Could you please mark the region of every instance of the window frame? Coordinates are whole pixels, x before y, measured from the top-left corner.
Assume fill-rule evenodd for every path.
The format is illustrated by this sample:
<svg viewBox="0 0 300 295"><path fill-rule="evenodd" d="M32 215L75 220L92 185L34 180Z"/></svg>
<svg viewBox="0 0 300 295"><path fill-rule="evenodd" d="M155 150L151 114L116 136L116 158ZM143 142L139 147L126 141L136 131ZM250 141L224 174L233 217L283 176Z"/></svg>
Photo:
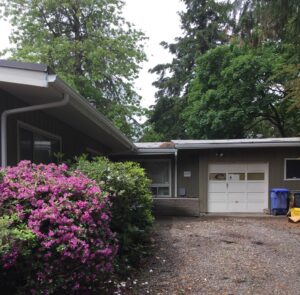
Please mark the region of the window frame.
<svg viewBox="0 0 300 295"><path fill-rule="evenodd" d="M172 194L172 170L171 159L157 159L159 158L153 159L147 159L143 158L145 159L139 159L135 161L139 163L146 162L167 162L168 164L169 177L168 178L168 185L163 184L159 184L151 183L150 187L160 188L161 187L168 187L169 189L169 194L167 195L152 195L154 199L155 198L171 198Z"/></svg>
<svg viewBox="0 0 300 295"><path fill-rule="evenodd" d="M295 160L299 161L300 164L300 158L284 158L284 181L299 181L300 179L300 178L287 178L287 160Z"/></svg>
<svg viewBox="0 0 300 295"><path fill-rule="evenodd" d="M47 137L50 139L58 140L59 142L59 151L61 154L62 150L62 137L56 134L49 132L37 127L30 124L26 123L22 121L17 121L17 161L19 162L21 161L20 156L20 129L23 129L30 132L43 136Z"/></svg>

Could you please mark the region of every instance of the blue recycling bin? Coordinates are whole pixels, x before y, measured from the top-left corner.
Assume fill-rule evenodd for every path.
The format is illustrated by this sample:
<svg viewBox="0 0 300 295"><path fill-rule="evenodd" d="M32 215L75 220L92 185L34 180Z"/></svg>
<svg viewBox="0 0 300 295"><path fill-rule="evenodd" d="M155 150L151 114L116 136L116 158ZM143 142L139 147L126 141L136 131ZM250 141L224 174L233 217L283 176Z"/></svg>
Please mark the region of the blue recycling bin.
<svg viewBox="0 0 300 295"><path fill-rule="evenodd" d="M287 214L288 208L288 200L289 190L284 188L273 188L271 191L271 211L272 215L283 215Z"/></svg>

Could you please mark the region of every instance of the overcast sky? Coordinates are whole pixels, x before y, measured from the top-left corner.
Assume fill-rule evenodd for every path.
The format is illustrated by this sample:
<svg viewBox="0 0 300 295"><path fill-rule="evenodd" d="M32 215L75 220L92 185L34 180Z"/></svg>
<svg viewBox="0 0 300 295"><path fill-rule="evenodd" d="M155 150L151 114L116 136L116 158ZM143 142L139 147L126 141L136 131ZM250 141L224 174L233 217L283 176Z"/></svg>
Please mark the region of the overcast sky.
<svg viewBox="0 0 300 295"><path fill-rule="evenodd" d="M173 42L174 38L181 35L180 24L180 20L177 12L184 9L183 3L179 0L125 0L124 16L127 20L136 25L136 28L142 30L149 39L146 43L146 47L145 49L148 59L148 61L143 64L140 76L135 83L137 92L142 96L142 104L144 107L148 107L153 104L155 100L154 96L156 88L151 85L156 79L155 75L148 73L149 69L160 63L164 63L169 62L172 58L168 51L162 48L159 44L162 41ZM8 23L0 21L0 50L6 48L9 44L8 37L10 33L10 27Z"/></svg>

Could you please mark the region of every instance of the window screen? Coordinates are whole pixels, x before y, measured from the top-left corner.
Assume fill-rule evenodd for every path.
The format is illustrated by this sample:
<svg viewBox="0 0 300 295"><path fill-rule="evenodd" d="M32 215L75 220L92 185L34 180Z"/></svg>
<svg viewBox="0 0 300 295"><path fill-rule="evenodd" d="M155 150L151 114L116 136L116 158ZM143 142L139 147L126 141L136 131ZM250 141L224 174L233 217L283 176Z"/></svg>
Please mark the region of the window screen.
<svg viewBox="0 0 300 295"><path fill-rule="evenodd" d="M286 173L285 178L288 179L300 179L300 159L286 159Z"/></svg>

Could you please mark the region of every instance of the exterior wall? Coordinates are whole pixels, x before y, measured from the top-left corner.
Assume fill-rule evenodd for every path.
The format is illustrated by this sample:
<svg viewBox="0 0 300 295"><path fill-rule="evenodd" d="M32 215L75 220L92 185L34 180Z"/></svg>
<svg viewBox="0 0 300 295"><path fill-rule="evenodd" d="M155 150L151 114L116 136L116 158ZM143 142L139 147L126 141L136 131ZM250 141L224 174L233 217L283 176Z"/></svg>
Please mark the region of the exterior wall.
<svg viewBox="0 0 300 295"><path fill-rule="evenodd" d="M300 180L284 180L284 158L300 158L300 148L267 148L245 149L231 149L193 150L178 150L177 181L177 187L186 189L186 198L174 198L174 190L175 172L174 155L148 156L135 156L114 158L117 160L130 160L135 161L141 159L164 159L169 158L172 162L172 183L171 190L173 198L154 198L154 212L159 215L174 215L197 216L203 213L207 213L208 199L208 164L217 163L231 164L236 163L269 163L269 182L268 184L269 190L276 187L283 187L292 190L300 190ZM191 177L184 177L184 171L190 171ZM223 153L223 157L217 157L216 153Z"/></svg>
<svg viewBox="0 0 300 295"><path fill-rule="evenodd" d="M284 180L284 158L300 158L300 148L257 148L255 149L237 149L207 150L189 151L191 150L179 151L178 158L178 187L185 187L188 193L187 197L198 197L200 201L200 213L207 213L208 189L208 165L212 163L225 163L229 164L234 163L269 163L269 190L276 187L283 187L293 191L294 190L300 190L300 180ZM185 178L183 175L183 169L190 170L192 174L191 178ZM221 158L216 156L216 152L222 152L224 156Z"/></svg>
<svg viewBox="0 0 300 295"><path fill-rule="evenodd" d="M199 152L197 151L193 151L185 152L179 151L178 154L178 159L177 163L178 171L177 169L178 183L178 197L179 195L179 189L181 188L185 188L186 192L186 196L189 198L198 198L199 196L199 177L200 179L199 172ZM190 177L185 177L184 175L184 171L192 173Z"/></svg>
<svg viewBox="0 0 300 295"><path fill-rule="evenodd" d="M86 148L90 148L106 154L109 150L102 144L83 134L77 130L53 117L52 117L41 111L34 111L34 112L12 115L8 117L7 125L8 131L7 135L8 145L7 152L8 150L8 165L15 165L18 161L18 137L17 126L19 121L29 124L35 127L61 137L62 139L62 151L64 154L64 159L71 159L75 156L87 152ZM4 110L27 106L23 102L0 89L0 112L1 114Z"/></svg>

